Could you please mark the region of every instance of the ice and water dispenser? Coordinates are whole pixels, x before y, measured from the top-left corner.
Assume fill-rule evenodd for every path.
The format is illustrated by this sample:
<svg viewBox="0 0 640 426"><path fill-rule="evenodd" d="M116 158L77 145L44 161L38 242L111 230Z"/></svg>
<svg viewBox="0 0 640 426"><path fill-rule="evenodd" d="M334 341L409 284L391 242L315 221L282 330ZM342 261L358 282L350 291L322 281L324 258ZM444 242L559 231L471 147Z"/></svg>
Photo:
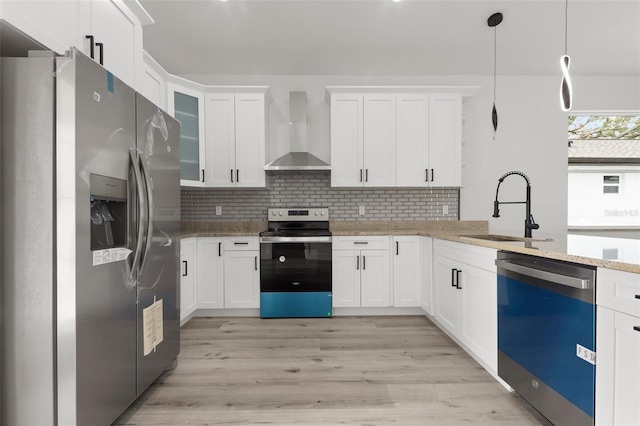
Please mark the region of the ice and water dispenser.
<svg viewBox="0 0 640 426"><path fill-rule="evenodd" d="M127 246L127 181L100 175L90 174L90 198L91 206L90 210L91 226L91 251Z"/></svg>

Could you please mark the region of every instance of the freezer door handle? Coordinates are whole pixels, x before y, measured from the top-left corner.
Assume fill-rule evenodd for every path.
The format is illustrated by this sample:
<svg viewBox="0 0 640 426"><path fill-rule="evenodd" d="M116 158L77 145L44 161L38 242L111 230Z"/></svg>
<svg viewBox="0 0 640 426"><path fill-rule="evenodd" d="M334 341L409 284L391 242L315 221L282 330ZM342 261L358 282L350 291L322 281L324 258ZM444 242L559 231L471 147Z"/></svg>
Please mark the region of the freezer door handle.
<svg viewBox="0 0 640 426"><path fill-rule="evenodd" d="M146 230L144 250L141 257L141 262L139 272L142 273L145 265L152 242L154 218L154 211L153 213L154 206L151 180L147 166L142 156L139 156L139 161L141 168L144 186L145 197L147 213L146 220Z"/></svg>
<svg viewBox="0 0 640 426"><path fill-rule="evenodd" d="M144 230L143 224L146 220L145 201L144 197L142 196L143 192L143 186L139 164L135 150L133 147L130 151L131 166L134 173L135 184L139 215L137 222L137 233L136 246L133 259L129 273L129 278L132 279L139 262L143 244Z"/></svg>

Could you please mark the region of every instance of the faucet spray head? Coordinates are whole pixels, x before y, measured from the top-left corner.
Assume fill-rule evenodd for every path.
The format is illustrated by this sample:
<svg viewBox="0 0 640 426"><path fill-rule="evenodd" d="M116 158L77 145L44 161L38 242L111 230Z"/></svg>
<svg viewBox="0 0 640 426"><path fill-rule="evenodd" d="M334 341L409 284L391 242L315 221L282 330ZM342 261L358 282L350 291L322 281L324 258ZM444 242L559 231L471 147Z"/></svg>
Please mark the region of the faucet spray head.
<svg viewBox="0 0 640 426"><path fill-rule="evenodd" d="M493 217L496 218L500 217L499 212L499 203L496 199L496 201L494 201L494 210Z"/></svg>

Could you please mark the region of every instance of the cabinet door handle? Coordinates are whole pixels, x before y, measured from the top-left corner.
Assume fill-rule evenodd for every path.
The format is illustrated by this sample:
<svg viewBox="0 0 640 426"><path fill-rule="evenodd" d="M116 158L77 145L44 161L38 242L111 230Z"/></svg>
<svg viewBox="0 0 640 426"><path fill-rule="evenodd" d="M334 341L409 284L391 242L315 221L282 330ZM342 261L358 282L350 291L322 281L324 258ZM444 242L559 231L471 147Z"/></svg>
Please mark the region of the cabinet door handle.
<svg viewBox="0 0 640 426"><path fill-rule="evenodd" d="M202 182L205 182L205 171L203 168L201 172L202 174Z"/></svg>
<svg viewBox="0 0 640 426"><path fill-rule="evenodd" d="M400 242L396 241L396 255L399 255L399 243Z"/></svg>
<svg viewBox="0 0 640 426"><path fill-rule="evenodd" d="M86 35L85 38L90 40L90 55L91 59L95 59L94 56L94 36L92 35Z"/></svg>
<svg viewBox="0 0 640 426"><path fill-rule="evenodd" d="M236 182L238 183L240 182L239 175L239 169L236 169Z"/></svg>
<svg viewBox="0 0 640 426"><path fill-rule="evenodd" d="M184 274L183 272L182 276L188 276L188 262L186 261L182 261L182 262L184 265Z"/></svg>
<svg viewBox="0 0 640 426"><path fill-rule="evenodd" d="M368 182L368 169L365 169L365 182Z"/></svg>
<svg viewBox="0 0 640 426"><path fill-rule="evenodd" d="M104 46L102 42L96 42L95 45L100 48L100 50L99 61L100 65L104 65L104 60L103 62L104 56Z"/></svg>
<svg viewBox="0 0 640 426"><path fill-rule="evenodd" d="M636 331L640 332L640 326L635 326L632 328Z"/></svg>
<svg viewBox="0 0 640 426"><path fill-rule="evenodd" d="M429 174L428 169L425 169L425 182L428 182L429 178Z"/></svg>
<svg viewBox="0 0 640 426"><path fill-rule="evenodd" d="M462 288L460 284L460 275L462 271L460 270L456 270L456 287L457 289L461 289Z"/></svg>
<svg viewBox="0 0 640 426"><path fill-rule="evenodd" d="M219 257L221 257L221 244L223 243L219 242L218 253Z"/></svg>
<svg viewBox="0 0 640 426"><path fill-rule="evenodd" d="M365 270L366 268L366 256L363 255L362 257L363 259L363 268L361 269Z"/></svg>
<svg viewBox="0 0 640 426"><path fill-rule="evenodd" d="M357 256L357 261L356 270L359 270L360 268L360 256Z"/></svg>
<svg viewBox="0 0 640 426"><path fill-rule="evenodd" d="M360 169L360 182L364 181L363 180L363 169Z"/></svg>
<svg viewBox="0 0 640 426"><path fill-rule="evenodd" d="M254 266L256 272L258 269L258 258L256 255L254 258Z"/></svg>
<svg viewBox="0 0 640 426"><path fill-rule="evenodd" d="M451 285L452 287L456 287L455 282L455 274L457 270L458 269L452 269L451 272Z"/></svg>
<svg viewBox="0 0 640 426"><path fill-rule="evenodd" d="M636 295L635 296L636 299L640 299L640 294L638 294Z"/></svg>
<svg viewBox="0 0 640 426"><path fill-rule="evenodd" d="M231 181L233 184L234 180L233 173L233 169L230 170Z"/></svg>
<svg viewBox="0 0 640 426"><path fill-rule="evenodd" d="M434 174L434 169L431 169L431 182L435 181L434 180L435 172Z"/></svg>

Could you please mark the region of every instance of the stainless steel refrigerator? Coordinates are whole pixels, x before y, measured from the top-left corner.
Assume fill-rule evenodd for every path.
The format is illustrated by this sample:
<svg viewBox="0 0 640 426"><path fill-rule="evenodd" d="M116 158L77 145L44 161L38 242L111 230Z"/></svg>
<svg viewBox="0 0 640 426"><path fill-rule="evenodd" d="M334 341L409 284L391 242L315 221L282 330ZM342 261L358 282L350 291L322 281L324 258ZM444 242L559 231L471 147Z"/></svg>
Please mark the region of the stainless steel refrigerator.
<svg viewBox="0 0 640 426"><path fill-rule="evenodd" d="M161 374L174 366L179 352L179 286L180 168L179 123L85 55L73 49L67 57L1 58L0 118L1 144L1 277L2 325L1 332L2 378L0 422L9 425L109 425Z"/></svg>

